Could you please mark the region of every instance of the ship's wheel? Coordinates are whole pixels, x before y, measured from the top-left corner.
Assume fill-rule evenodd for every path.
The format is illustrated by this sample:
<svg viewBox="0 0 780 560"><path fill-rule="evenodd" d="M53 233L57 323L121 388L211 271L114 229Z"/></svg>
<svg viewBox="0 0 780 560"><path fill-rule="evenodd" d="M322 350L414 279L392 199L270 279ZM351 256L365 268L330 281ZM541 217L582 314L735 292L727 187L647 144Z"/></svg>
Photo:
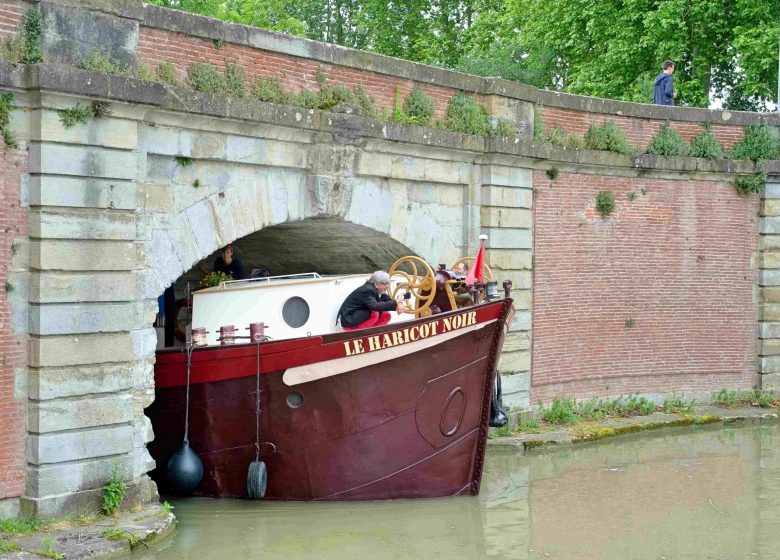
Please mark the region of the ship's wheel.
<svg viewBox="0 0 780 560"><path fill-rule="evenodd" d="M401 290L412 294L414 303L412 307L405 309L402 313L414 314L418 317L430 315L430 307L434 300L436 285L434 272L424 260L415 256L407 256L396 261L391 267L388 272L395 285L390 296L394 298Z"/></svg>

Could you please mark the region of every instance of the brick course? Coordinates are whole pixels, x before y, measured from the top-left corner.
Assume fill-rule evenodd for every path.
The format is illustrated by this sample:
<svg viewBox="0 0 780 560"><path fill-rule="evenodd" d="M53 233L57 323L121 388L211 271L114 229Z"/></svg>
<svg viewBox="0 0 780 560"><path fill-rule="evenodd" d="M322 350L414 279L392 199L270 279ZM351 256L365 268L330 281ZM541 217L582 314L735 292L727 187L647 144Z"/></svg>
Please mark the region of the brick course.
<svg viewBox="0 0 780 560"><path fill-rule="evenodd" d="M753 292L757 276L750 257L756 252L758 197L739 197L729 183L686 180L680 181L563 173L553 182L542 172L535 172L534 237L532 402L563 394L579 398L635 392L710 391L720 387L750 388L756 381L755 305ZM617 201L615 212L603 221L594 207L598 190L613 190Z"/></svg>
<svg viewBox="0 0 780 560"><path fill-rule="evenodd" d="M18 32L22 17L24 11L31 7L30 3L17 0L3 0L0 4L0 39L10 34Z"/></svg>
<svg viewBox="0 0 780 560"><path fill-rule="evenodd" d="M24 489L24 438L23 401L14 398L15 368L26 366L26 341L24 336L14 335L12 328L12 314L9 299L8 269L11 261L13 239L27 235L27 209L19 207L21 175L27 171L27 146L15 150L9 149L0 140L0 225L0 283L3 287L0 291L0 499L21 496Z"/></svg>

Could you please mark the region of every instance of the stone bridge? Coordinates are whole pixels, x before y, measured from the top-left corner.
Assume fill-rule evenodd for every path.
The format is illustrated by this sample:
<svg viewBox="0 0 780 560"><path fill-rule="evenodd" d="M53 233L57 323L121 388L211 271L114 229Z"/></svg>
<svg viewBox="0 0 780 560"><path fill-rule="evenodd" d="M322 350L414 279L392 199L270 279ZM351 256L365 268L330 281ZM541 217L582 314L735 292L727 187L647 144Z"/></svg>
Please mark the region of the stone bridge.
<svg viewBox="0 0 780 560"><path fill-rule="evenodd" d="M0 401L0 517L20 512L45 515L96 509L103 484L116 464L122 467L136 501L155 499L155 487L145 474L154 466L145 445L154 436L143 411L154 399L157 297L169 286L196 276L192 269L234 240L246 263L284 273L316 270L326 273L370 271L412 252L436 264L474 253L480 233L489 235L489 263L498 277L512 279L518 312L500 363L507 403L519 409L560 394L581 397L642 393L657 397L677 391L699 394L718 389L778 385L780 345L780 235L780 164L764 163L770 179L763 199L737 196L730 182L755 171L753 162L626 155L557 146L533 138L534 121L581 135L592 124L614 119L634 145L645 146L666 119L687 140L707 121L727 148L741 139L745 125L779 122L776 116L642 105L557 94L216 21L126 0L116 2L0 0L0 38L16 33L23 13L32 7L43 14L44 63L29 66L0 63L0 90L14 95L9 128L19 145L3 147L0 157L4 234L0 256L6 289L2 301ZM468 135L383 120L204 93L129 76L78 69L77 64L96 51L133 69L171 63L180 81L193 61L240 64L249 79L277 77L293 90L316 86L319 71L335 83L365 87L380 109L391 110L396 98L418 85L433 98L440 118L451 96L463 90L478 98L492 117L511 120L517 133L509 137ZM67 128L61 111L97 102L104 111L100 116ZM609 189L618 200L614 215L603 219L595 209L595 195Z"/></svg>

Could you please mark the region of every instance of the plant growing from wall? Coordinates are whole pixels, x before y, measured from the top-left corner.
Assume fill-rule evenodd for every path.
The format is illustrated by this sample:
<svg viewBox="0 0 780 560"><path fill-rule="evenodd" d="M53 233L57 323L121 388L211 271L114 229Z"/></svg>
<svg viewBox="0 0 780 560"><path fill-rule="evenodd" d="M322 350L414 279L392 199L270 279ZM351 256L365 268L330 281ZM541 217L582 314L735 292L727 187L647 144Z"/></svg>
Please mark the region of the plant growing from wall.
<svg viewBox="0 0 780 560"><path fill-rule="evenodd" d="M478 104L463 91L450 98L443 124L443 128L451 131L470 134L485 135L490 133L491 128L487 112L483 107Z"/></svg>
<svg viewBox="0 0 780 560"><path fill-rule="evenodd" d="M196 189L201 188L202 184L200 180L200 179L197 178L193 180L192 187Z"/></svg>
<svg viewBox="0 0 780 560"><path fill-rule="evenodd" d="M86 70L115 75L127 75L131 73L130 68L107 55L93 50L87 57L80 60L78 64L79 68Z"/></svg>
<svg viewBox="0 0 780 560"><path fill-rule="evenodd" d="M762 190L766 181L767 176L764 172L737 178L732 183L737 193L743 196L746 196L750 194L759 194Z"/></svg>
<svg viewBox="0 0 780 560"><path fill-rule="evenodd" d="M705 122L701 124L702 132L692 139L690 145L689 156L710 159L721 159L724 155L724 151L722 146L718 141L712 131L711 123Z"/></svg>
<svg viewBox="0 0 780 560"><path fill-rule="evenodd" d="M546 131L544 120L541 113L541 107L535 104L533 108L534 121L533 124L533 135L535 139L539 140L543 139Z"/></svg>
<svg viewBox="0 0 780 560"><path fill-rule="evenodd" d="M111 476L102 491L103 499L103 511L108 515L114 515L118 510L124 500L126 492L126 485L123 479L123 471L118 463L113 467Z"/></svg>
<svg viewBox="0 0 780 560"><path fill-rule="evenodd" d="M158 65L156 73L161 82L168 85L174 86L178 86L180 85L177 79L176 74L176 68L173 63L167 62L163 62Z"/></svg>
<svg viewBox="0 0 780 560"><path fill-rule="evenodd" d="M546 174L548 178L552 181L556 180L559 175L559 169L554 166L546 170Z"/></svg>
<svg viewBox="0 0 780 560"><path fill-rule="evenodd" d="M778 129L765 124L748 126L745 130L743 139L732 147L729 155L733 159L751 160L755 162L762 160L770 160L780 158L780 139L778 136Z"/></svg>
<svg viewBox="0 0 780 560"><path fill-rule="evenodd" d="M13 103L14 97L12 93L0 94L0 131L2 134L6 147L13 149L18 147L18 143L10 129L10 112L16 108Z"/></svg>
<svg viewBox="0 0 780 560"><path fill-rule="evenodd" d="M236 64L226 63L224 76L225 90L225 94L235 97L245 97L246 93L246 85L245 87L246 78L244 70Z"/></svg>
<svg viewBox="0 0 780 560"><path fill-rule="evenodd" d="M175 162L179 167L184 168L190 167L194 162L193 158L185 156L175 156L174 159Z"/></svg>
<svg viewBox="0 0 780 560"><path fill-rule="evenodd" d="M435 104L433 99L424 91L418 86L413 87L403 104L403 114L407 122L424 126L428 125L431 121L435 112ZM401 88L397 88L397 93Z"/></svg>
<svg viewBox="0 0 780 560"><path fill-rule="evenodd" d="M41 544L39 549L35 551L35 555L41 556L55 560L61 560L64 558L64 554L56 551L53 541L51 537L47 537L42 540Z"/></svg>
<svg viewBox="0 0 780 560"><path fill-rule="evenodd" d="M264 102L277 103L287 103L292 97L282 84L279 78L264 79L262 78L256 81L251 90L250 95L254 98Z"/></svg>
<svg viewBox="0 0 780 560"><path fill-rule="evenodd" d="M41 38L43 23L42 13L33 8L29 8L25 13L22 20L22 35L24 39L24 49L25 53L23 62L26 64L35 64L43 62L41 46Z"/></svg>
<svg viewBox="0 0 780 560"><path fill-rule="evenodd" d="M581 148L585 147L585 143L584 139L574 134L571 134L565 131L560 125L556 125L553 129L548 129L543 132L541 138L542 139L554 145L577 148Z"/></svg>
<svg viewBox="0 0 780 560"><path fill-rule="evenodd" d="M595 124L590 125L584 137L585 146L591 149L609 151L625 154L630 154L633 150L627 140L625 135L615 122L610 120L601 125Z"/></svg>
<svg viewBox="0 0 780 560"><path fill-rule="evenodd" d="M515 124L511 120L502 118L497 118L491 127L489 134L493 136L512 138L516 137L517 132Z"/></svg>
<svg viewBox="0 0 780 560"><path fill-rule="evenodd" d="M657 132L652 138L647 149L647 154L667 156L686 156L690 150L687 145L682 139L674 128L672 128L669 122L664 122Z"/></svg>
<svg viewBox="0 0 780 560"><path fill-rule="evenodd" d="M187 82L190 87L196 91L207 93L216 94L225 93L226 90L225 79L212 64L201 62L196 62L188 66L187 71Z"/></svg>
<svg viewBox="0 0 780 560"><path fill-rule="evenodd" d="M58 110L59 119L64 128L68 129L78 124L83 124L94 118L104 118L112 114L112 111L109 103L95 100L89 107L78 102L74 107Z"/></svg>
<svg viewBox="0 0 780 560"><path fill-rule="evenodd" d="M615 197L611 190L602 190L596 195L595 207L603 219L605 219L615 210Z"/></svg>

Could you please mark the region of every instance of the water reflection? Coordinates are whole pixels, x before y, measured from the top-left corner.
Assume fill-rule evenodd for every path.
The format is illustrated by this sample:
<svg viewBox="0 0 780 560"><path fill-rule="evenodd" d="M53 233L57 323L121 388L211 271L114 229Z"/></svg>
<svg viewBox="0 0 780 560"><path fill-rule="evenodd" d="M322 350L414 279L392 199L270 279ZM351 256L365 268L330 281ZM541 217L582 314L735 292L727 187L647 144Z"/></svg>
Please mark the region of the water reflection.
<svg viewBox="0 0 780 560"><path fill-rule="evenodd" d="M481 497L436 500L327 504L282 503L200 499L174 501L182 525L175 537L157 551L143 550L137 557L160 560L218 558L245 559L364 559L523 559L536 558L587 559L683 559L780 558L780 451L774 446L780 436L780 426L665 432L524 456L491 451L487 459Z"/></svg>

